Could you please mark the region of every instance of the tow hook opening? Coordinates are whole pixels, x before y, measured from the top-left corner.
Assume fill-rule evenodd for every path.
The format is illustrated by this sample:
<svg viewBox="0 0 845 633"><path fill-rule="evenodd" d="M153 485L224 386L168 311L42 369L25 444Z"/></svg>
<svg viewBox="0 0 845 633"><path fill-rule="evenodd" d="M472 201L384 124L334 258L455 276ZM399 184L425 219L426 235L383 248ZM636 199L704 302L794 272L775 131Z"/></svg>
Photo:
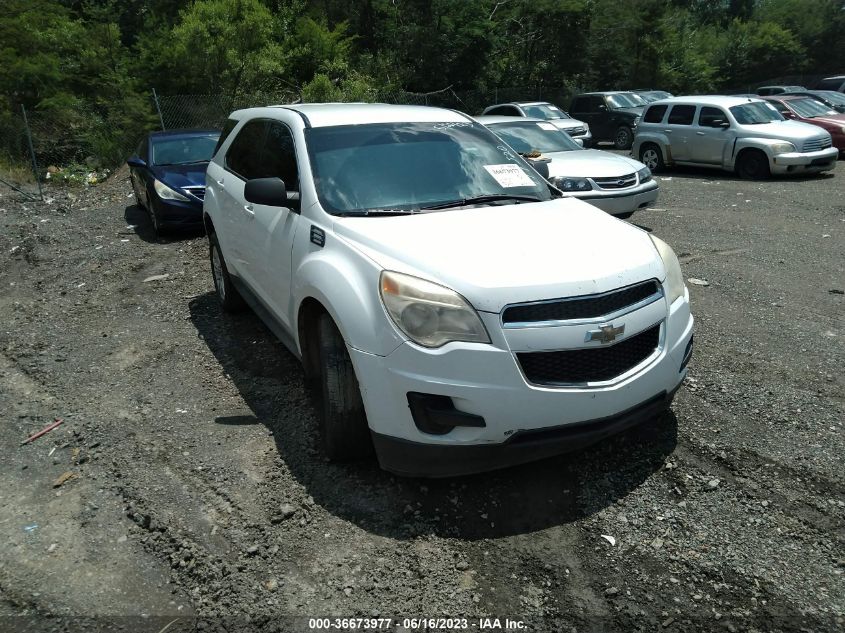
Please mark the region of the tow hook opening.
<svg viewBox="0 0 845 633"><path fill-rule="evenodd" d="M457 410L451 398L443 395L427 394L416 392L408 392L407 396L410 410L415 424L420 431L430 434L443 435L448 433L458 426L477 427L486 427L484 417Z"/></svg>

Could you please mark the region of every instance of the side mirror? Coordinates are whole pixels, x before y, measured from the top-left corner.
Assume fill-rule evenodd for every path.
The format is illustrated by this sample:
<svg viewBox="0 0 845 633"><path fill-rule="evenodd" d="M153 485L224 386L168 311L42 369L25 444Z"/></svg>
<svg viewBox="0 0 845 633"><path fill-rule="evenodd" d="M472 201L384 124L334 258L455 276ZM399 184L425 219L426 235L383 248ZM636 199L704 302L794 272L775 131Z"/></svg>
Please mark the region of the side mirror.
<svg viewBox="0 0 845 633"><path fill-rule="evenodd" d="M572 139L576 144L583 148L584 146L584 141L581 139Z"/></svg>
<svg viewBox="0 0 845 633"><path fill-rule="evenodd" d="M728 121L720 119L715 119L710 122L710 126L715 128L719 128L726 129L730 127L730 123Z"/></svg>
<svg viewBox="0 0 845 633"><path fill-rule="evenodd" d="M298 209L299 205L298 193L291 193L290 199L284 183L279 177L273 177L271 178L262 178L252 179L246 182L244 189L244 198L249 202L262 205Z"/></svg>
<svg viewBox="0 0 845 633"><path fill-rule="evenodd" d="M131 157L127 161L127 165L131 167L140 168L146 167L146 162L136 155Z"/></svg>
<svg viewBox="0 0 845 633"><path fill-rule="evenodd" d="M597 107L598 111L603 112L607 111L608 109L606 105L600 105Z"/></svg>

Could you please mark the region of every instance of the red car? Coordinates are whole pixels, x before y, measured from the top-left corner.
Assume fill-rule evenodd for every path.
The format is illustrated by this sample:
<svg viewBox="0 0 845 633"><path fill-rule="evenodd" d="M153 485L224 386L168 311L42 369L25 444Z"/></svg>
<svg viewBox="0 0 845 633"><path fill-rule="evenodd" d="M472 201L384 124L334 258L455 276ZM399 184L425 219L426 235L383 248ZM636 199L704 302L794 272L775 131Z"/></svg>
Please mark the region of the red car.
<svg viewBox="0 0 845 633"><path fill-rule="evenodd" d="M830 133L833 146L839 150L841 157L845 152L845 114L841 114L813 98L806 96L775 96L759 97L772 103L785 118L815 125L821 127Z"/></svg>

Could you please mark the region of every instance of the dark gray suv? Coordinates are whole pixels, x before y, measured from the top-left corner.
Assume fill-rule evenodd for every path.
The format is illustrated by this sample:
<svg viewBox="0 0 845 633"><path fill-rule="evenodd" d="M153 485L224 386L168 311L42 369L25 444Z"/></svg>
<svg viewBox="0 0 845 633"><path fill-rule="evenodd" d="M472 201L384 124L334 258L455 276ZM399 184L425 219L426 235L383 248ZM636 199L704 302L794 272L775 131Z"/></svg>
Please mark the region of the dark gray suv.
<svg viewBox="0 0 845 633"><path fill-rule="evenodd" d="M592 134L594 143L606 141L613 142L617 149L629 149L632 145L637 125L642 114L644 102L641 98L630 92L613 91L611 92L597 92L581 94L573 98L569 111L571 116L588 123Z"/></svg>

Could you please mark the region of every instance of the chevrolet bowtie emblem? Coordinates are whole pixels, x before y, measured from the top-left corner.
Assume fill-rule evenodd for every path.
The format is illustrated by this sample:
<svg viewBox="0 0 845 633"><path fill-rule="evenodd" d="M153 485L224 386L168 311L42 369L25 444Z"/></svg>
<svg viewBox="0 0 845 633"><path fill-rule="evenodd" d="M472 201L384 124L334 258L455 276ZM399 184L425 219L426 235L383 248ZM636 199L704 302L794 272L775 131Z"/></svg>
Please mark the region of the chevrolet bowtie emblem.
<svg viewBox="0 0 845 633"><path fill-rule="evenodd" d="M623 334L625 329L625 324L615 327L611 324L601 326L598 330L588 331L585 338L585 342L595 341L599 341L603 344L613 342L618 336Z"/></svg>

